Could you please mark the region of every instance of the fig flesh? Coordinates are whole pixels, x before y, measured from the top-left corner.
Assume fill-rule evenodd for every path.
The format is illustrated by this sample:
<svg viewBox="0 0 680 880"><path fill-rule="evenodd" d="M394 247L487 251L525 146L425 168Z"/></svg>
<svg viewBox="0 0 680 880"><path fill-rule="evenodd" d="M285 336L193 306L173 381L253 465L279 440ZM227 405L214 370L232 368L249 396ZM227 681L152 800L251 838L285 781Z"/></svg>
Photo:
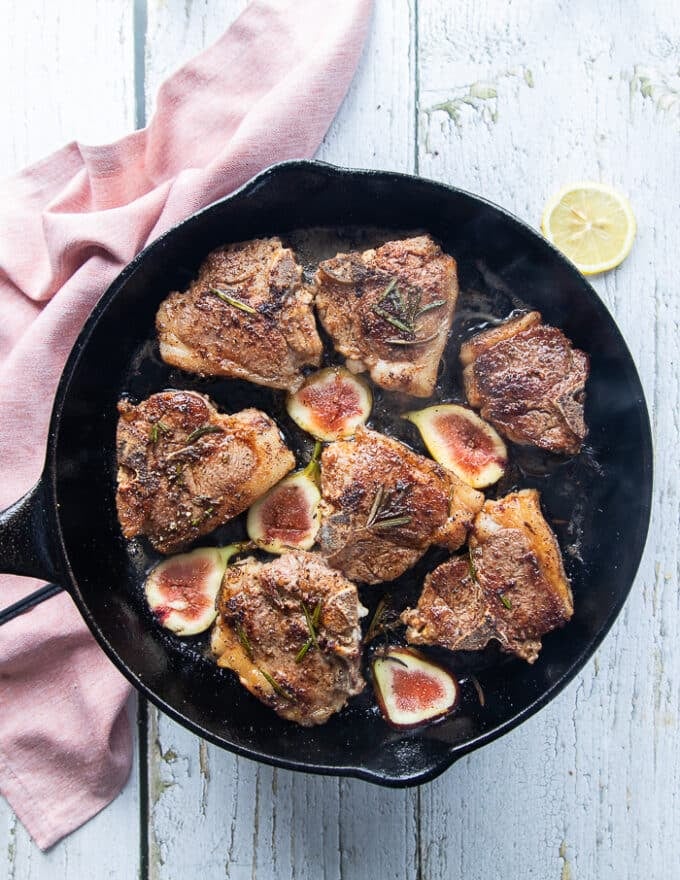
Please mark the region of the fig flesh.
<svg viewBox="0 0 680 880"><path fill-rule="evenodd" d="M458 682L449 670L425 657L422 653L410 648L392 646L375 654L372 666L374 688L381 713L388 724L399 729L408 729L428 723L445 716L454 710L459 699L460 689Z"/></svg>
<svg viewBox="0 0 680 880"><path fill-rule="evenodd" d="M164 560L151 571L146 580L144 590L147 603L162 626L180 636L192 636L203 632L211 626L216 616L216 601L226 567L231 557L245 548L245 544L234 544L221 548L209 547L199 548L188 553L175 555Z"/></svg>
<svg viewBox="0 0 680 880"><path fill-rule="evenodd" d="M321 496L318 484L319 478L319 466L318 459L321 449L321 443L317 441L313 457L307 467L284 478L249 508L247 519L247 530L249 538L260 548L274 554L282 554L292 549L309 550L314 545L320 524L318 509Z"/></svg>
<svg viewBox="0 0 680 880"><path fill-rule="evenodd" d="M287 398L287 411L296 424L316 438L326 441L331 441L353 436L357 428L365 423L369 417L372 405L372 395L366 382L343 367L330 367L312 374L298 391Z"/></svg>
<svg viewBox="0 0 680 880"><path fill-rule="evenodd" d="M453 404L442 404L407 413L404 417L416 425L428 450L434 459L473 488L480 489L491 485L501 479L507 464L507 450L505 444L494 428L468 408Z"/></svg>

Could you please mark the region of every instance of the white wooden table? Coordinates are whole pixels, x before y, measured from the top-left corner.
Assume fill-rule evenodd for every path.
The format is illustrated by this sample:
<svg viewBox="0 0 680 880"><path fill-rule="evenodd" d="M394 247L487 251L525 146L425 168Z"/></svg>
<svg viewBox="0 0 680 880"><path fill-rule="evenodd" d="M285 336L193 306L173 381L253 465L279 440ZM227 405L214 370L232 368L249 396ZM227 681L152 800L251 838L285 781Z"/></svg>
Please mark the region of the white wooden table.
<svg viewBox="0 0 680 880"><path fill-rule="evenodd" d="M680 178L680 6L673 0L377 0L371 35L351 91L320 150L320 158L341 164L408 171L453 183L496 201L536 225L547 197L567 181L598 178L628 192L639 222L638 240L625 266L593 282L624 332L640 371L652 413L656 445L656 488L652 527L643 563L626 608L592 662L550 706L519 729L461 761L435 782L415 790L383 790L357 781L308 777L240 760L199 740L146 704L130 706L138 731L135 765L127 788L109 808L46 855L39 853L4 801L0 801L0 876L17 880L126 878L381 878L480 878L654 878L677 878L680 819L680 595L678 591L679 290L678 277ZM158 84L177 65L216 37L245 5L245 0L22 0L2 0L0 39L0 173L8 173L73 138L96 143L119 136L149 118Z"/></svg>

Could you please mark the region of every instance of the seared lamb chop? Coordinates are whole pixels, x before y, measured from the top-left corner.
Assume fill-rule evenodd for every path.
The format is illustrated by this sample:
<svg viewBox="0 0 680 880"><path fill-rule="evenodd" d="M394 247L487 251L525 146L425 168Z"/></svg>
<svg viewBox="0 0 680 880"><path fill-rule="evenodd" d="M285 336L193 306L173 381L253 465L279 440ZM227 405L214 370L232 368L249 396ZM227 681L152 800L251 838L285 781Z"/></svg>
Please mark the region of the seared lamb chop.
<svg viewBox="0 0 680 880"><path fill-rule="evenodd" d="M567 622L573 614L573 600L557 542L541 512L538 491L527 489L507 495L497 501L487 501L476 518L470 540L470 556L458 556L442 564L426 577L423 590L416 609L408 609L401 616L407 627L407 640L413 644L436 644L452 650L475 650L484 648L491 639L496 639L504 650L533 663L539 654L542 635Z"/></svg>
<svg viewBox="0 0 680 880"><path fill-rule="evenodd" d="M543 324L540 312L530 312L477 335L462 345L460 357L464 368L463 376L467 398L471 406L481 410L481 415L509 439L519 444L532 444L542 449L565 454L578 454L587 431L584 419L584 389L589 369L588 355L574 347L559 329Z"/></svg>
<svg viewBox="0 0 680 880"><path fill-rule="evenodd" d="M354 372L369 370L373 382L387 389L419 397L429 397L434 389L440 359L447 340L458 293L456 263L427 234L409 239L389 242L381 247L358 253L341 254L320 264L315 281L317 311L337 350L346 357L346 366Z"/></svg>
<svg viewBox="0 0 680 880"><path fill-rule="evenodd" d="M290 249L284 248L277 237L224 246L209 254L187 292L173 292L160 306L156 320L162 358L171 365L202 374L242 378L261 385L295 391L303 381L301 368L306 365L320 365L322 347L311 306L312 296L302 283L302 271Z"/></svg>
<svg viewBox="0 0 680 880"><path fill-rule="evenodd" d="M334 442L324 449L321 460L321 525L317 540L328 563L354 581L373 584L394 579L414 565L432 544L455 550L463 544L475 515L482 507L484 496L433 461L415 453L399 441L361 427L353 439Z"/></svg>
<svg viewBox="0 0 680 880"><path fill-rule="evenodd" d="M226 522L247 508L295 466L294 456L283 442L275 422L263 412L251 408L232 415L220 415L207 397L191 391L169 391L153 395L136 406L124 400L117 405L120 415L117 433L118 474L117 509L124 536L146 535L154 547L162 553L172 553Z"/></svg>
<svg viewBox="0 0 680 880"><path fill-rule="evenodd" d="M318 555L298 551L289 553L265 564L249 557L227 568L218 602L218 614L212 637L212 646L218 665L234 670L242 683L251 693L283 717L304 726L321 724L344 706L348 698L360 692L366 686L360 671L361 635L359 620L367 612L360 602L355 585L327 566Z"/></svg>

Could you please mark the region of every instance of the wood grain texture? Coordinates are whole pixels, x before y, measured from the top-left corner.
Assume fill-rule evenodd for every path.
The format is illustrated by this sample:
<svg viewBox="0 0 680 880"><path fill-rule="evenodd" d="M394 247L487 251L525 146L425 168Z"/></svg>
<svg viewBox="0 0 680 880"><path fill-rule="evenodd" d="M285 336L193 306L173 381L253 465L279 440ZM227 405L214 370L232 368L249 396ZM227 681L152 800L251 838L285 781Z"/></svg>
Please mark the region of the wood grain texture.
<svg viewBox="0 0 680 880"><path fill-rule="evenodd" d="M3 99L0 103L0 174L9 173L76 138L95 144L125 134L134 124L134 89L132 5L126 2L87 2L60 4L32 0L30 3L3 3L3 26L0 30L0 77ZM98 880L137 877L140 864L139 829L139 772L136 758L129 782L119 797L105 810L46 854L41 854L4 799L0 798L0 876L9 880L69 880L76 877ZM129 715L135 719L136 698L130 700Z"/></svg>
<svg viewBox="0 0 680 880"><path fill-rule="evenodd" d="M486 195L537 227L546 198L566 183L581 179L603 180L629 193L640 226L632 256L617 270L593 282L615 317L638 365L652 413L656 450L656 492L650 539L632 594L612 633L583 673L545 710L515 732L470 757L422 791L421 838L423 877L599 877L670 877L676 872L673 840L678 823L679 768L677 746L680 677L678 575L678 472L676 442L679 406L678 333L680 310L673 258L678 238L672 217L677 214L680 171L677 148L678 122L672 101L677 56L680 15L674 2L655 3L652 15L628 4L610 2L538 4L500 2L448 5L424 1L419 9L419 172Z"/></svg>
<svg viewBox="0 0 680 880"><path fill-rule="evenodd" d="M607 640L580 676L540 714L499 741L465 758L436 781L415 791L382 790L356 781L308 777L259 766L207 745L153 710L144 749L148 767L148 869L153 878L405 878L439 880L509 877L563 880L673 877L677 872L676 830L680 823L680 763L677 746L680 709L679 476L676 441L680 434L679 301L675 262L680 185L680 83L678 76L680 12L675 1L559 0L537 4L529 0L446 3L442 0L377 0L372 33L355 80L318 156L339 164L413 171L483 194L537 226L545 199L565 183L580 179L604 180L628 193L639 222L638 240L625 265L593 282L619 323L639 368L651 410L656 447L655 502L647 550L629 601ZM4 168L17 167L74 135L98 141L134 125L131 3L121 0L55 6L35 0L6 6L8 26L0 38L2 74L12 86L0 111L6 135L0 148ZM5 804L0 801L0 875L12 878L134 877L138 866L138 789L134 778L118 801L46 857L39 854ZM246 4L243 0L148 0L144 62L147 112L162 78L218 35ZM90 83L103 83L95 100Z"/></svg>
<svg viewBox="0 0 680 880"><path fill-rule="evenodd" d="M122 136L134 127L133 14L132 2L102 0L56 3L44 0L16 3L5 0L0 31L0 83L2 87L0 106L0 175L8 174L75 139L85 143L102 143Z"/></svg>

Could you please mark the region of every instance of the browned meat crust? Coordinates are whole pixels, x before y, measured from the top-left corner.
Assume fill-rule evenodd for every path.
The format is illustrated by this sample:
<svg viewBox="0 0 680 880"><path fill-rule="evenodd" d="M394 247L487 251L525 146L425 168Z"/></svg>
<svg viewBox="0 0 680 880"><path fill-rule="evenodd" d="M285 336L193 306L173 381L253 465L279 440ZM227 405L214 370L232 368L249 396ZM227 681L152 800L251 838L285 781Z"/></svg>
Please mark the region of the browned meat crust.
<svg viewBox="0 0 680 880"><path fill-rule="evenodd" d="M456 263L427 235L390 242L379 248L359 253L339 254L334 258L321 263L315 279L316 306L320 318L338 351L346 357L348 368L356 372L368 369L374 382L384 388L419 397L428 397L433 393L440 359L447 340L458 293Z"/></svg>
<svg viewBox="0 0 680 880"><path fill-rule="evenodd" d="M218 665L233 669L248 690L281 716L304 726L321 724L344 706L348 698L360 692L366 686L360 671L361 635L359 620L366 612L360 603L355 585L327 566L319 556L299 551L287 554L265 564L249 558L227 568L218 605L218 616L212 636L212 646ZM300 656L311 635L304 608L312 618L320 602L318 622L314 628L319 647L312 645Z"/></svg>
<svg viewBox="0 0 680 880"><path fill-rule="evenodd" d="M589 369L588 355L574 347L559 329L543 324L540 313L531 312L473 337L461 346L461 358L466 395L471 406L481 410L481 415L512 441L521 444L529 444L558 453L577 454L587 433L583 412L586 382Z"/></svg>
<svg viewBox="0 0 680 880"><path fill-rule="evenodd" d="M146 535L155 548L163 553L175 552L239 514L295 466L295 458L283 442L275 422L264 413L251 408L232 415L220 415L206 396L188 390L156 393L136 406L122 400L118 406L120 414L117 433L118 476L117 509L124 537Z"/></svg>
<svg viewBox="0 0 680 880"><path fill-rule="evenodd" d="M161 357L168 363L191 372L245 379L258 384L295 391L302 382L302 366L319 366L321 359L322 347L311 305L312 295L302 284L302 271L290 249L283 248L278 237L228 245L213 251L202 264L197 277L186 292L173 292L160 306L156 321L159 336ZM215 290L245 306L245 310L216 295Z"/></svg>
<svg viewBox="0 0 680 880"><path fill-rule="evenodd" d="M573 613L573 600L556 539L542 515L537 491L526 489L509 495L497 501L487 501L476 519L470 539L470 557L455 557L441 565L426 577L423 591L416 609L408 609L401 616L407 627L407 640L413 644L437 644L452 650L475 650L483 648L492 639L498 640L504 650L533 663L539 654L542 635L568 622Z"/></svg>
<svg viewBox="0 0 680 880"><path fill-rule="evenodd" d="M400 442L373 431L359 428L354 439L334 442L324 450L321 460L321 526L318 538L321 550L330 565L340 570L349 578L360 583L378 583L396 578L417 562L432 543L454 550L462 545L475 515L481 508L484 496L461 481L453 474L431 460L417 454Z"/></svg>

